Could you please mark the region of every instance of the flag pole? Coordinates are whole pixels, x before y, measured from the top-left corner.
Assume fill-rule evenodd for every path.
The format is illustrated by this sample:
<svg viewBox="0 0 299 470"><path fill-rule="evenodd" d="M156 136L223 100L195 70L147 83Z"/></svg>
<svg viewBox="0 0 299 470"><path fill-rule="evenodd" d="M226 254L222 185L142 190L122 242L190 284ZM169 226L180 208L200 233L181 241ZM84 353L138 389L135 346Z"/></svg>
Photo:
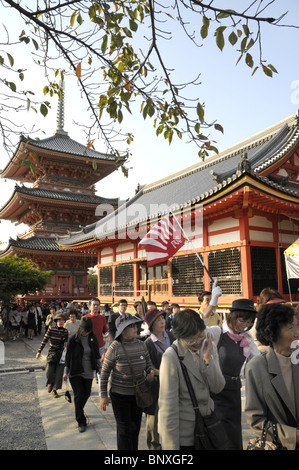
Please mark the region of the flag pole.
<svg viewBox="0 0 299 470"><path fill-rule="evenodd" d="M176 221L180 228L184 236L191 245L191 246L197 257L202 265L204 269L208 275L213 285L214 281L211 275L205 265L201 257L193 245L193 244L186 234L180 223L175 215L171 209L169 209L169 211L172 215Z"/></svg>

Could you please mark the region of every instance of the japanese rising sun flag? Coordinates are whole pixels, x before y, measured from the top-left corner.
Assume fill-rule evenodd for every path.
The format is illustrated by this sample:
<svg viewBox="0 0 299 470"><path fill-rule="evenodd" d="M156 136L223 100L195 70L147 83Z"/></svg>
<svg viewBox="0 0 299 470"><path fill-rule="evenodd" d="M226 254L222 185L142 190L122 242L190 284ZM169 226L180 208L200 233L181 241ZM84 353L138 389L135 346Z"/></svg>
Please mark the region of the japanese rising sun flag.
<svg viewBox="0 0 299 470"><path fill-rule="evenodd" d="M139 243L140 247L145 249L147 258L147 266L151 266L167 260L173 256L185 243L185 239L182 233L181 228L175 218L171 220L170 219L168 214L156 224Z"/></svg>

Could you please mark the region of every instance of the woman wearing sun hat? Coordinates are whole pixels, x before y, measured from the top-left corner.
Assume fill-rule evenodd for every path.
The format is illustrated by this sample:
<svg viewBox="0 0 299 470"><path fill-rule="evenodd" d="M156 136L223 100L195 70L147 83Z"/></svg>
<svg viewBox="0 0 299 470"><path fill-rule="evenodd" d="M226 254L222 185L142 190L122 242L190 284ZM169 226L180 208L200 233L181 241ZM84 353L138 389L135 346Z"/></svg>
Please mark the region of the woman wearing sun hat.
<svg viewBox="0 0 299 470"><path fill-rule="evenodd" d="M133 368L135 378L137 382L142 382L146 378L151 379L155 376L148 351L144 343L137 339L137 322L143 321L130 314L125 313L118 317L115 324L116 328L115 339L109 347L106 353L102 368L100 385L101 391L100 407L104 412L109 403L109 393L117 426L117 444L118 450L138 450L138 438L141 425L142 414L143 410L137 406L134 381L131 368ZM108 394L108 381L110 390Z"/></svg>
<svg viewBox="0 0 299 470"><path fill-rule="evenodd" d="M232 301L232 306L226 316L226 321L223 325L222 332L218 344L218 351L220 367L226 382L224 389L218 395L211 395L214 401L216 414L225 426L229 441L228 446L228 450L243 450L241 424L241 380L240 376L241 370L245 362L249 360L254 356L260 354L252 336L248 331L252 328L256 317L256 312L254 308L254 302L249 299L243 298Z"/></svg>
<svg viewBox="0 0 299 470"><path fill-rule="evenodd" d="M154 398L154 402L150 408L145 410L147 416L146 423L146 431L147 445L149 450L161 450L161 446L157 429L158 421L158 408L159 386L159 377L158 373L163 355L165 351L173 342L175 338L171 332L165 330L165 312L156 309L148 311L145 316L145 322L147 325L151 335L146 339L145 344L148 349L153 366L157 372L152 383L152 387Z"/></svg>

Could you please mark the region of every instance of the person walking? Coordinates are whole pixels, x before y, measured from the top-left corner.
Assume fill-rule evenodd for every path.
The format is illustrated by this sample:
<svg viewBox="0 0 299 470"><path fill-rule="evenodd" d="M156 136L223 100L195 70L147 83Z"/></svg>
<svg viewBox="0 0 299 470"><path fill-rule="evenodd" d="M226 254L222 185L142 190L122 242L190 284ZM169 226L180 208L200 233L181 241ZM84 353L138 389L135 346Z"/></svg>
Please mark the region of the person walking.
<svg viewBox="0 0 299 470"><path fill-rule="evenodd" d="M180 310L180 306L176 303L172 303L170 307L171 314L166 317L166 327L165 325L166 331L170 331L172 330L173 320L175 316Z"/></svg>
<svg viewBox="0 0 299 470"><path fill-rule="evenodd" d="M77 319L77 312L75 309L71 309L69 313L69 317L64 326L68 331L68 339L70 340L71 337L76 334L80 325L80 320Z"/></svg>
<svg viewBox="0 0 299 470"><path fill-rule="evenodd" d="M35 307L33 304L29 304L28 307L29 307L28 312L27 320L28 332L28 339L31 340L32 340L36 330L37 324L36 312Z"/></svg>
<svg viewBox="0 0 299 470"><path fill-rule="evenodd" d="M99 347L96 335L93 332L93 323L90 317L84 316L79 323L79 327L77 331L69 340L66 355L63 379L66 381L69 379L74 395L75 415L79 432L84 432L86 429L87 421L84 412L84 408L91 393L92 382L95 371L99 370L100 366L100 358Z"/></svg>
<svg viewBox="0 0 299 470"><path fill-rule="evenodd" d="M226 430L228 441L227 450L243 450L241 416L242 418L241 395L241 370L246 360L247 363L254 355L260 355L259 351L254 342L253 338L248 331L253 325L255 320L256 314L253 301L249 299L238 299L233 301L229 312L226 316L226 321L223 326L222 333L218 342L218 352L220 367L225 379L225 385L223 389L220 393L211 395L215 405L215 413L222 422Z"/></svg>
<svg viewBox="0 0 299 470"><path fill-rule="evenodd" d="M106 353L102 368L100 389L101 389L100 407L104 412L109 403L108 381L111 385L110 396L117 427L117 446L118 450L125 450L129 451L138 449L138 440L141 424L143 409L137 406L135 382L139 383L145 381L145 376L151 380L154 376L153 366L150 360L149 354L144 342L137 339L137 323L141 321L132 315L126 313L119 316L116 321L116 328L115 339L109 347Z"/></svg>
<svg viewBox="0 0 299 470"><path fill-rule="evenodd" d="M55 399L59 396L57 390L62 389L62 381L64 366L60 362L63 351L67 346L68 340L68 331L64 328L65 318L63 314L57 314L55 318L55 326L50 327L47 331L39 347L36 355L36 359L39 359L41 352L49 341L50 343L47 358L46 374L47 378L48 392L52 394Z"/></svg>
<svg viewBox="0 0 299 470"><path fill-rule="evenodd" d="M14 303L12 310L10 312L10 321L12 330L12 334L13 340L15 340L19 337L21 320L22 319L21 314L17 309L17 307Z"/></svg>
<svg viewBox="0 0 299 470"><path fill-rule="evenodd" d="M97 338L99 346L99 351L101 357L104 353L105 347L105 342L104 338L108 336L108 329L105 316L100 314L100 300L97 298L92 298L89 302L89 313L84 316L92 318L93 331Z"/></svg>
<svg viewBox="0 0 299 470"><path fill-rule="evenodd" d="M147 445L149 450L161 450L161 445L159 441L158 428L158 409L159 387L159 372L162 356L168 347L173 343L175 339L172 333L165 331L165 313L156 309L147 312L145 316L145 321L147 324L151 335L146 339L145 344L149 352L150 358L156 373L152 383L152 389L154 397L154 403L147 409L145 409L146 417L146 433Z"/></svg>
<svg viewBox="0 0 299 470"><path fill-rule="evenodd" d="M279 442L287 450L294 450L299 448L299 365L296 352L293 348L293 341L298 342L299 334L298 319L292 306L281 303L264 305L259 311L256 326L257 339L260 343L270 347L266 352L252 359L246 367L246 397L245 410L247 422L258 438L262 435L264 426L269 426L266 436L267 441L273 441L273 425L276 425Z"/></svg>
<svg viewBox="0 0 299 470"><path fill-rule="evenodd" d="M181 365L181 361L186 368L192 385L201 415L213 417L213 402L210 396L211 392L218 393L222 390L225 384L225 380L220 369L216 344L212 340L211 334L206 332L206 327L202 318L193 309L183 309L175 315L173 321L173 333L177 340L163 353L159 373L160 387L159 392L158 431L161 444L163 450L176 450L195 449L195 439L194 432L196 419L194 409ZM221 432L221 439L226 435ZM222 447L225 442L221 442Z"/></svg>
<svg viewBox="0 0 299 470"><path fill-rule="evenodd" d="M47 333L48 328L55 325L56 307L52 305L49 310L50 310L50 312L47 316L45 322L45 330Z"/></svg>
<svg viewBox="0 0 299 470"><path fill-rule="evenodd" d="M112 342L115 338L116 328L116 321L118 317L125 314L127 309L128 304L126 299L120 299L118 303L118 312L112 312L109 317L108 322L109 338L109 342L112 343Z"/></svg>

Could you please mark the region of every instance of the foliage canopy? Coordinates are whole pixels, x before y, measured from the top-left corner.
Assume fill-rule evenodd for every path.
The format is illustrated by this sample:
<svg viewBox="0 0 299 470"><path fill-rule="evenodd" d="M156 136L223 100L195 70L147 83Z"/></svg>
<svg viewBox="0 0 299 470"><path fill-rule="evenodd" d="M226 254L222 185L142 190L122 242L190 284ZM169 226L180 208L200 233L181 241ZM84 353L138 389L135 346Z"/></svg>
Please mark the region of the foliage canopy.
<svg viewBox="0 0 299 470"><path fill-rule="evenodd" d="M51 272L47 271L41 272L39 269L30 259L20 258L15 255L13 256L8 256L0 261L0 300L5 303L13 301L16 296L19 295L35 294L43 289L49 281Z"/></svg>
<svg viewBox="0 0 299 470"><path fill-rule="evenodd" d="M0 0L0 12L7 8L20 15L24 22L16 41L10 39L10 26L2 26L7 34L0 53L0 92L1 100L0 129L5 146L9 148L9 136L13 129L12 121L6 117L6 112L13 107L19 111L33 109L46 117L50 104L50 97L61 94L61 84L67 74L75 74L92 119L86 128L88 146L92 146L98 136L105 141L108 152L113 154L127 175L125 163L130 155L128 147L124 151L119 143L122 137L127 147L134 140L132 131L122 135L119 128L127 113L140 113L143 119L151 119L157 135L163 136L170 144L174 137L187 139L196 145L199 157L203 158L217 149L209 134L212 130L224 132L220 123L206 121L205 102L188 92L191 86L198 86L200 73L196 73L196 77L186 77L185 83L177 82L176 71L168 67L164 43L175 38L177 27L181 28L194 47L200 47L207 37L214 37L216 46L222 51L228 44L240 52L238 62L244 61L253 76L259 69L270 78L277 72L275 66L264 59L262 52L262 30L264 25L282 26L283 12L276 18L270 14L275 1L225 2L238 5L238 10L223 7L223 2L213 0L206 3L198 0L173 0L166 2L151 0L112 0L108 1L66 0ZM44 68L47 81L42 87L45 99L37 104L34 100L35 89L21 89L27 71L17 66L17 59L9 48L14 46L14 50L24 44L30 48L33 62ZM11 104L10 97L15 98L16 104ZM180 59L178 55L177 64L179 69Z"/></svg>

